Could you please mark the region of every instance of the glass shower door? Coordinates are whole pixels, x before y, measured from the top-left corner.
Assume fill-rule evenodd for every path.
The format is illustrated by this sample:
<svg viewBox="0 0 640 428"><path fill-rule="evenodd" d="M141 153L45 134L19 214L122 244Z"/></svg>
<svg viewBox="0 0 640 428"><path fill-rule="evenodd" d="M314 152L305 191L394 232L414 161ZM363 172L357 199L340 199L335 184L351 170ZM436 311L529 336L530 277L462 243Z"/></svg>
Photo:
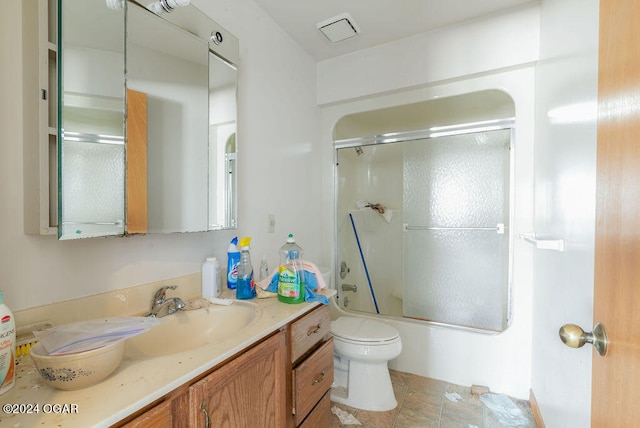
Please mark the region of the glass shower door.
<svg viewBox="0 0 640 428"><path fill-rule="evenodd" d="M403 317L411 318L496 331L502 331L507 327L509 319L509 237L510 153L511 129L441 137L405 143L403 157L403 230L404 234L403 245Z"/></svg>

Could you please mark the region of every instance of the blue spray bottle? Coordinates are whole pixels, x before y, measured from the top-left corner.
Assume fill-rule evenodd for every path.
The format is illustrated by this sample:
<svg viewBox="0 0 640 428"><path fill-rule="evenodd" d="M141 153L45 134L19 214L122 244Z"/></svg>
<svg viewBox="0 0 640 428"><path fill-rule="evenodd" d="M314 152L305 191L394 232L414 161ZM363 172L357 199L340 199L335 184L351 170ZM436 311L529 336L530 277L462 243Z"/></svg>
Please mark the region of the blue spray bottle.
<svg viewBox="0 0 640 428"><path fill-rule="evenodd" d="M227 285L229 289L236 289L237 285L237 281L238 267L240 260L240 252L237 246L238 242L238 238L234 237L230 243L228 249L227 279Z"/></svg>
<svg viewBox="0 0 640 428"><path fill-rule="evenodd" d="M238 299L253 299L256 295L253 269L250 256L250 245L251 237L245 237L240 240L241 255L240 262L238 267L236 297Z"/></svg>

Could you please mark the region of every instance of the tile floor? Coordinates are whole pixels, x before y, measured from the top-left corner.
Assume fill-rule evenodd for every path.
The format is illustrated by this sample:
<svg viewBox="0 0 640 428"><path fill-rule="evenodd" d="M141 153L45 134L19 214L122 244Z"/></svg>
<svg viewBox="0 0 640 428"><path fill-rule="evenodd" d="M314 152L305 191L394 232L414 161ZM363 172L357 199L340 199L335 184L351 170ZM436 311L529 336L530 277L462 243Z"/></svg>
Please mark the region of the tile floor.
<svg viewBox="0 0 640 428"><path fill-rule="evenodd" d="M534 418L528 401L524 400L510 399L521 410L528 423L517 425L510 424L500 421L499 416L504 418L505 412L497 414L485 405L478 396L472 396L470 388L397 371L390 370L393 385L398 405L395 409L385 412L373 412L355 409L332 402L332 410L334 406L353 415L365 428L495 428L509 426L536 428ZM354 426L353 424L342 424L336 414L332 414L332 421L331 428ZM459 394L460 399L455 395Z"/></svg>

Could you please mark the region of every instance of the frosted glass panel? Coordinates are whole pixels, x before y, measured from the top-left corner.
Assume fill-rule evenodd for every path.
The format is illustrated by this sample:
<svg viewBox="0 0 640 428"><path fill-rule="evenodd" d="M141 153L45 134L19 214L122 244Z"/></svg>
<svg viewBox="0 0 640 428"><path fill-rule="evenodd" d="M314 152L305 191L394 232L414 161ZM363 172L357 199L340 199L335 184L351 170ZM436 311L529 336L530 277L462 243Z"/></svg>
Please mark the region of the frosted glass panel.
<svg viewBox="0 0 640 428"><path fill-rule="evenodd" d="M404 239L404 262L403 316L499 331L506 328L508 311L509 227L509 163L510 129L490 132L444 137L404 144L404 170L403 205L404 222L407 226Z"/></svg>
<svg viewBox="0 0 640 428"><path fill-rule="evenodd" d="M495 225L499 223L506 223L508 217L509 153L510 129L488 133L472 134L437 138L425 141L408 142L404 144L404 196L403 200L406 223L445 227L465 227Z"/></svg>
<svg viewBox="0 0 640 428"><path fill-rule="evenodd" d="M66 237L86 237L123 234L125 213L124 200L125 179L124 166L124 144L102 144L93 142L64 140L61 149L61 166L65 173L61 178L62 240Z"/></svg>
<svg viewBox="0 0 640 428"><path fill-rule="evenodd" d="M493 330L503 330L506 316L508 262L505 256L508 252L508 235L500 235L493 231L428 230L406 232L405 245L412 250L405 251L405 265L404 316L451 324L469 326Z"/></svg>

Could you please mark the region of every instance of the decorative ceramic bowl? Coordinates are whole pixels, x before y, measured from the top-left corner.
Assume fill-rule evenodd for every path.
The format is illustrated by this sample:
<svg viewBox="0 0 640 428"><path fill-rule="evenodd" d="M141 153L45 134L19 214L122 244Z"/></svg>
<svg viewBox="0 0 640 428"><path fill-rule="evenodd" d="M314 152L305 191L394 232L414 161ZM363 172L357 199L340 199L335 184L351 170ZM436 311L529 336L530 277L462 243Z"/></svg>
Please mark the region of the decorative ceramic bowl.
<svg viewBox="0 0 640 428"><path fill-rule="evenodd" d="M30 354L35 366L45 382L52 387L64 390L72 390L81 389L98 383L111 374L119 365L123 357L126 341L122 340L112 344L88 351L64 355L48 355L43 346L39 343L31 347Z"/></svg>

